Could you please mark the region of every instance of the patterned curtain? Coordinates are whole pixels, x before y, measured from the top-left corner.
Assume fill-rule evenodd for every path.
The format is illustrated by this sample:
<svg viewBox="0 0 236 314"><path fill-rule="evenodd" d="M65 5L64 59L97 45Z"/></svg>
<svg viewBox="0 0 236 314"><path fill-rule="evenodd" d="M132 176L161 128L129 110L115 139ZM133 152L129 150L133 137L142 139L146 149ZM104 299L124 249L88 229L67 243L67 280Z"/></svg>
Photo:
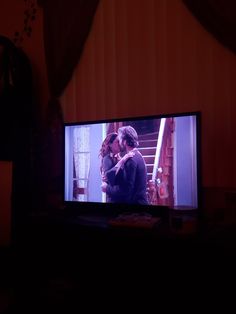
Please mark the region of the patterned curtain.
<svg viewBox="0 0 236 314"><path fill-rule="evenodd" d="M73 193L75 198L80 201L86 200L88 196L88 182L90 166L90 131L89 127L80 127L75 129L74 128L74 132L73 136L74 140L73 147L74 162L75 168L75 184L77 193Z"/></svg>

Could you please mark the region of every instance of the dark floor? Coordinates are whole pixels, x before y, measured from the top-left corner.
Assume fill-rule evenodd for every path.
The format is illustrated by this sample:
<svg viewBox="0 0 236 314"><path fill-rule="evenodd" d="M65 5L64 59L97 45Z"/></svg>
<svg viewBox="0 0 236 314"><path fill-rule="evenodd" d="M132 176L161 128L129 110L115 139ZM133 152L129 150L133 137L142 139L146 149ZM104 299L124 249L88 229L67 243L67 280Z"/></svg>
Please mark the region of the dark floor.
<svg viewBox="0 0 236 314"><path fill-rule="evenodd" d="M39 225L29 229L14 246L0 249L0 313L43 313L50 310L61 313L73 313L85 306L88 311L94 307L113 312L110 303L117 309L128 305L139 310L143 305L147 309L150 305L164 303L167 308L172 306L172 298L178 300L175 306L181 308L181 298L191 300L193 308L200 303L211 300L215 304L222 299L223 294L227 293L228 298L231 299L231 293L235 292L236 259L234 229L222 230L215 228L213 233L209 228L207 236L160 238L147 234L131 236L125 233L114 235L105 231L89 229L78 233L71 230Z"/></svg>

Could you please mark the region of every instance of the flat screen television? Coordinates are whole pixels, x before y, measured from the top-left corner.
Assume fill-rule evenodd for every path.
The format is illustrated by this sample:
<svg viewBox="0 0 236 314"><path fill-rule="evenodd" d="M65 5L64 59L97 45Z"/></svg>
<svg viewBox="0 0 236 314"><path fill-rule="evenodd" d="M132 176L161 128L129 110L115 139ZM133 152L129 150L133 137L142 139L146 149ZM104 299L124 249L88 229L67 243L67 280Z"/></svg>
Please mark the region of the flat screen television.
<svg viewBox="0 0 236 314"><path fill-rule="evenodd" d="M186 112L182 113L167 114L139 117L70 123L65 123L64 128L64 202L67 207L86 212L92 211L98 213L128 211L158 212L158 208L178 208L199 209L200 203L200 112ZM118 147L122 147L121 152L117 154L107 150L108 155L112 160L111 169L108 169L110 176L108 181L108 173L104 174L101 170L102 161L101 148L105 138L112 133L118 133L117 141ZM117 172L116 164L125 154L129 150L134 151L134 155L127 158ZM135 130L135 133L126 133L125 137L120 135L121 130ZM128 140L127 135L135 138L135 145ZM134 163L136 153L139 157L139 161ZM110 144L106 143L106 148L110 148ZM107 182L104 187L103 181ZM140 161L142 166L140 171ZM125 145L121 144L125 141Z"/></svg>

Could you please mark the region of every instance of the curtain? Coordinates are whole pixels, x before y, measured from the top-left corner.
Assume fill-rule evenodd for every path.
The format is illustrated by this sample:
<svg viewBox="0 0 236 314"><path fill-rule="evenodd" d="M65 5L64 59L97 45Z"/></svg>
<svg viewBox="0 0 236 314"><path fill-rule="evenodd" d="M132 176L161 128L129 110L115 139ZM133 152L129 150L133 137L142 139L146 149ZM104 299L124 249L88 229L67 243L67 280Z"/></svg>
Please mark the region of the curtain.
<svg viewBox="0 0 236 314"><path fill-rule="evenodd" d="M53 97L59 97L69 81L72 75L74 69L78 62L83 50L83 46L89 32L95 11L98 4L99 0L47 0L38 2L43 7L44 21L44 37L46 60L48 73L49 87Z"/></svg>
<svg viewBox="0 0 236 314"><path fill-rule="evenodd" d="M42 160L42 168L44 173L43 182L44 190L46 181L47 196L51 199L46 199L47 204L56 202L57 207L58 195L63 195L62 190L63 165L62 146L63 141L62 136L63 116L60 104L58 99L62 93L72 76L74 68L77 64L82 53L84 44L91 27L93 19L99 0L38 0L38 4L43 8L44 28L44 41L48 80L49 88L51 96L48 104L46 118L46 123L43 135L43 144L44 146L41 158Z"/></svg>
<svg viewBox="0 0 236 314"><path fill-rule="evenodd" d="M204 27L215 36L215 38L230 49L236 54L236 0L182 0L187 7L195 16Z"/></svg>

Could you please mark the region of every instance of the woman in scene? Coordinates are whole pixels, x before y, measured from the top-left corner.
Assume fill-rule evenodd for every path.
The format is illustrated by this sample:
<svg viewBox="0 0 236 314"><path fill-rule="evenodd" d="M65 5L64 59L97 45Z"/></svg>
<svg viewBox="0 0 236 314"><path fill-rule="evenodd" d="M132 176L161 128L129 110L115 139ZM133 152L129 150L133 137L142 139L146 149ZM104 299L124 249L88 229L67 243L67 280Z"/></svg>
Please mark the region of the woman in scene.
<svg viewBox="0 0 236 314"><path fill-rule="evenodd" d="M108 171L116 166L116 175L118 175L118 173L123 166L127 159L133 157L134 153L132 152L128 153L122 157L120 155L120 148L119 144L118 135L116 132L111 132L113 133L109 133L103 141L101 147L99 154L101 158L101 163L100 170L102 178L102 181L108 182L107 176L106 175ZM109 182L112 186L115 182Z"/></svg>

